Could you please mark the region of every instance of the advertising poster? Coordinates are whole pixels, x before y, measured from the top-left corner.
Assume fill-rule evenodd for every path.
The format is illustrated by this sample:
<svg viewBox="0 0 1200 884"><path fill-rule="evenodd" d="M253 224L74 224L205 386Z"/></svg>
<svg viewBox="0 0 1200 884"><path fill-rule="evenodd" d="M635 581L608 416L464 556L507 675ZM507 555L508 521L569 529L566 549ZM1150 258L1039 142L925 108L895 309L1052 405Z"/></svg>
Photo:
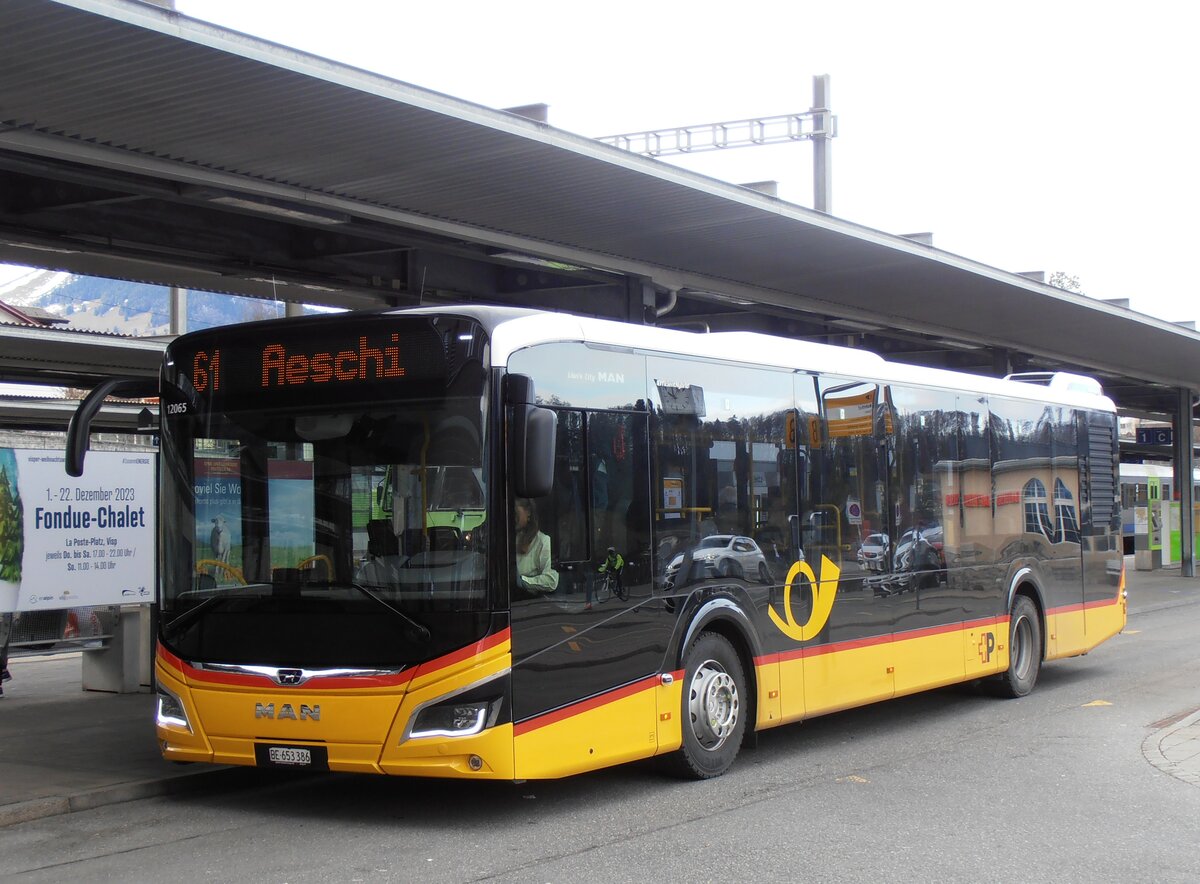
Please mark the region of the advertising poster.
<svg viewBox="0 0 1200 884"><path fill-rule="evenodd" d="M1134 508L1134 531L1135 535L1149 535L1149 508L1145 506L1138 506Z"/></svg>
<svg viewBox="0 0 1200 884"><path fill-rule="evenodd" d="M155 575L155 474L153 452L88 452L83 477L75 479L66 475L63 452L25 449L0 449L0 611L25 611L152 601Z"/></svg>
<svg viewBox="0 0 1200 884"><path fill-rule="evenodd" d="M195 460L196 552L197 566L216 577L217 583L242 582L242 496L240 478L240 464L236 457L199 457Z"/></svg>
<svg viewBox="0 0 1200 884"><path fill-rule="evenodd" d="M315 552L313 529L315 522L313 475L313 465L311 461L297 460L292 461L279 460L268 463L268 490L270 509L271 564L273 568L295 568L304 565Z"/></svg>
<svg viewBox="0 0 1200 884"><path fill-rule="evenodd" d="M678 518L683 506L683 499L684 483L682 478L672 477L663 478L663 509L667 511L667 518Z"/></svg>

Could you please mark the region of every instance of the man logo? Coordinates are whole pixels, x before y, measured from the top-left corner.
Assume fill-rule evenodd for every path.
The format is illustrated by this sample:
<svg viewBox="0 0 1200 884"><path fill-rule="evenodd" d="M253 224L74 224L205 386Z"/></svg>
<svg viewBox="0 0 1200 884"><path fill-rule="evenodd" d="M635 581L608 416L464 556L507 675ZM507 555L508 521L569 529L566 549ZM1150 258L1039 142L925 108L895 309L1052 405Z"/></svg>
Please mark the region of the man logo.
<svg viewBox="0 0 1200 884"><path fill-rule="evenodd" d="M255 718L263 718L275 720L306 720L320 721L320 705L309 706L305 704L300 704L298 716L291 703L283 704L276 713L275 703L260 703L256 703Z"/></svg>
<svg viewBox="0 0 1200 884"><path fill-rule="evenodd" d="M277 679L278 683L283 686L293 686L298 685L304 680L303 675L303 671L298 669L282 669L278 671Z"/></svg>

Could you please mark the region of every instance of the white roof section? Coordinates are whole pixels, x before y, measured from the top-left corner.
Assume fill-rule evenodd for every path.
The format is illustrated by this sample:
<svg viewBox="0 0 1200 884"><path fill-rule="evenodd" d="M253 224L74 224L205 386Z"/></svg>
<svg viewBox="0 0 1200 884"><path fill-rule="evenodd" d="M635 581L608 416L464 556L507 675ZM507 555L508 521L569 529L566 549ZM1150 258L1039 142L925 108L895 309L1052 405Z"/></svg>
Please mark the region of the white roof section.
<svg viewBox="0 0 1200 884"><path fill-rule="evenodd" d="M533 313L500 322L492 332L492 365L506 365L514 352L538 344L570 342L794 370L839 375L889 383L927 386L1114 412L1116 407L1108 397L1087 392L1063 382L1046 386L888 361L869 351L825 345L749 332L700 334L555 313Z"/></svg>

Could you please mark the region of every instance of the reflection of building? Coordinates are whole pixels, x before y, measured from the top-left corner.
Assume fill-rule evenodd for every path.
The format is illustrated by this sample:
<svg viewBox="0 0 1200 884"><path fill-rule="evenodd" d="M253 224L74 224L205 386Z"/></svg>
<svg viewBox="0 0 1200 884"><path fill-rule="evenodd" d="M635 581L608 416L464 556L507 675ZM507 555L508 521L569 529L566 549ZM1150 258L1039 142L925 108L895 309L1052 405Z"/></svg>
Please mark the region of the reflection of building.
<svg viewBox="0 0 1200 884"><path fill-rule="evenodd" d="M718 512L735 512L744 504L739 495L748 496L745 502L752 514L752 523L756 528L770 520L767 511L770 501L780 496L779 445L774 442L712 440L708 454L716 466L716 485L720 489L717 496Z"/></svg>
<svg viewBox="0 0 1200 884"><path fill-rule="evenodd" d="M984 547L995 545L989 538L1006 538L1026 534L1039 535L1050 543L1079 543L1079 480L1078 459L1072 455L1056 458L1029 458L996 462L993 469L987 460L940 461L936 466L942 504L941 522L944 527L946 548L964 551L970 547L972 557L978 558Z"/></svg>

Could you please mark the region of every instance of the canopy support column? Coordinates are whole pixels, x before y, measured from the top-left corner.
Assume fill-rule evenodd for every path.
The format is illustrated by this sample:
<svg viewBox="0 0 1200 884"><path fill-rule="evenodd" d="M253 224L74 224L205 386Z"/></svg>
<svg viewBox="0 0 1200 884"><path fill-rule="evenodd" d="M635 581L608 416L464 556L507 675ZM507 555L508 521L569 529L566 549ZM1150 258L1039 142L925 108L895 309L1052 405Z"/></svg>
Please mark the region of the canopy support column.
<svg viewBox="0 0 1200 884"><path fill-rule="evenodd" d="M1174 422L1175 428L1174 487L1179 490L1180 508L1181 576L1195 577L1195 530L1194 519L1195 505L1193 423L1193 412L1194 392L1188 388L1178 388L1178 407Z"/></svg>

